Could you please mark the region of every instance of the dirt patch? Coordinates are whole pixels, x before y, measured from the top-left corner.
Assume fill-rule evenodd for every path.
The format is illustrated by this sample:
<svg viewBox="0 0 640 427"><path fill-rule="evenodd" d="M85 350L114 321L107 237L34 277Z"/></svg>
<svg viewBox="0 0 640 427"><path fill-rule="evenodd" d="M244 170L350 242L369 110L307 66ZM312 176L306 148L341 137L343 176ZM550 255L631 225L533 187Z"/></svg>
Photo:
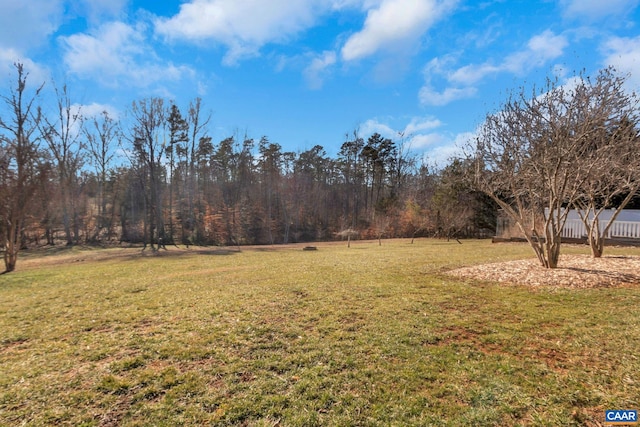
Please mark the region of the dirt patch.
<svg viewBox="0 0 640 427"><path fill-rule="evenodd" d="M559 267L555 269L546 269L541 266L536 259L519 260L465 267L449 271L447 274L461 278L537 287L588 288L601 288L625 286L636 286L640 284L640 256L607 256L595 259L588 255L564 255L560 257Z"/></svg>

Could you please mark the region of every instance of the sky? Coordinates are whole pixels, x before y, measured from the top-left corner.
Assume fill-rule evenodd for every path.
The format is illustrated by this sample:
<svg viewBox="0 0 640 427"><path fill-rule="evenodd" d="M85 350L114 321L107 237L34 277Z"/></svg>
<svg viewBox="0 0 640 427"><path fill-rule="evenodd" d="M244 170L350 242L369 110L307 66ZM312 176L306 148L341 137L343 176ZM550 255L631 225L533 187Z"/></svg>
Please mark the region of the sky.
<svg viewBox="0 0 640 427"><path fill-rule="evenodd" d="M470 136L488 113L496 111L511 91L541 85L548 77L563 83L580 71L593 75L608 65L627 75L629 90L640 90L640 0L245 0L0 0L0 93L6 94L15 82L14 62L21 62L29 73L28 84L46 83L43 94L44 112L56 110L53 88L67 85L72 100L86 117L104 110L125 121L132 102L157 96L176 103L184 113L193 99L202 98L203 112L212 114L208 132L216 142L230 136L260 139L263 135L287 151L301 152L319 144L334 157L345 140L356 132L365 139L375 132L403 144L429 163L444 164Z"/></svg>

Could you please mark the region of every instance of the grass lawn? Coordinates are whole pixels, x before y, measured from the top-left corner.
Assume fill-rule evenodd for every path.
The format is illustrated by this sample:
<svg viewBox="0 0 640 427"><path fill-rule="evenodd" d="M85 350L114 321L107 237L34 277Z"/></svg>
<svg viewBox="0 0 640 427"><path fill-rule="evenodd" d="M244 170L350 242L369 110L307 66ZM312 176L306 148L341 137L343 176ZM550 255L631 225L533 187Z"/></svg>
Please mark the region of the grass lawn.
<svg viewBox="0 0 640 427"><path fill-rule="evenodd" d="M533 253L525 244L492 244L488 241L449 242L436 240L389 240L380 246L375 242L317 244L318 251L304 251L300 247L192 250L170 248L159 256L142 255L139 249L57 249L56 253L27 254L18 261L18 272L0 276L0 425L147 426L169 425L330 426L448 425L453 426L529 425L544 426L589 425L604 421L604 409L640 409L640 289L540 289L463 281L443 275L443 270L466 265L532 257ZM607 248L605 254L640 255L640 248ZM563 252L588 253L587 247L566 247Z"/></svg>

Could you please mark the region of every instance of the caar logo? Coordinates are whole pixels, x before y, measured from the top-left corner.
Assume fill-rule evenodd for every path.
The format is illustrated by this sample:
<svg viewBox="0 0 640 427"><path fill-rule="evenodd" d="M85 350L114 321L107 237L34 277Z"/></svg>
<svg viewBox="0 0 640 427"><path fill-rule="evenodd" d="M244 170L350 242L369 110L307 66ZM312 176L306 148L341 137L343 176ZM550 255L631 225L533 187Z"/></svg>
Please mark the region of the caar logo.
<svg viewBox="0 0 640 427"><path fill-rule="evenodd" d="M605 425L611 426L620 425L633 425L638 424L638 415L637 410L606 410L605 413Z"/></svg>

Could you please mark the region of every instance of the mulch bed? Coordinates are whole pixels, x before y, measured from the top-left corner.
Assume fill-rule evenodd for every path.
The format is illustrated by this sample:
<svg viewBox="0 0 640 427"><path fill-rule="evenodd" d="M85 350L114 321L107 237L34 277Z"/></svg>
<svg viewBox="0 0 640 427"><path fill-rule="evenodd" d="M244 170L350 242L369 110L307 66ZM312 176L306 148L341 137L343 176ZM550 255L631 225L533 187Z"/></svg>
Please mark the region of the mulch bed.
<svg viewBox="0 0 640 427"><path fill-rule="evenodd" d="M600 258L593 258L588 255L561 255L559 262L559 267L554 269L546 269L540 265L537 259L529 259L488 264L459 268L446 273L456 277L485 281L492 281L508 284L525 285L535 287L590 288L602 288L624 286L635 286L640 284L640 256L604 256Z"/></svg>

